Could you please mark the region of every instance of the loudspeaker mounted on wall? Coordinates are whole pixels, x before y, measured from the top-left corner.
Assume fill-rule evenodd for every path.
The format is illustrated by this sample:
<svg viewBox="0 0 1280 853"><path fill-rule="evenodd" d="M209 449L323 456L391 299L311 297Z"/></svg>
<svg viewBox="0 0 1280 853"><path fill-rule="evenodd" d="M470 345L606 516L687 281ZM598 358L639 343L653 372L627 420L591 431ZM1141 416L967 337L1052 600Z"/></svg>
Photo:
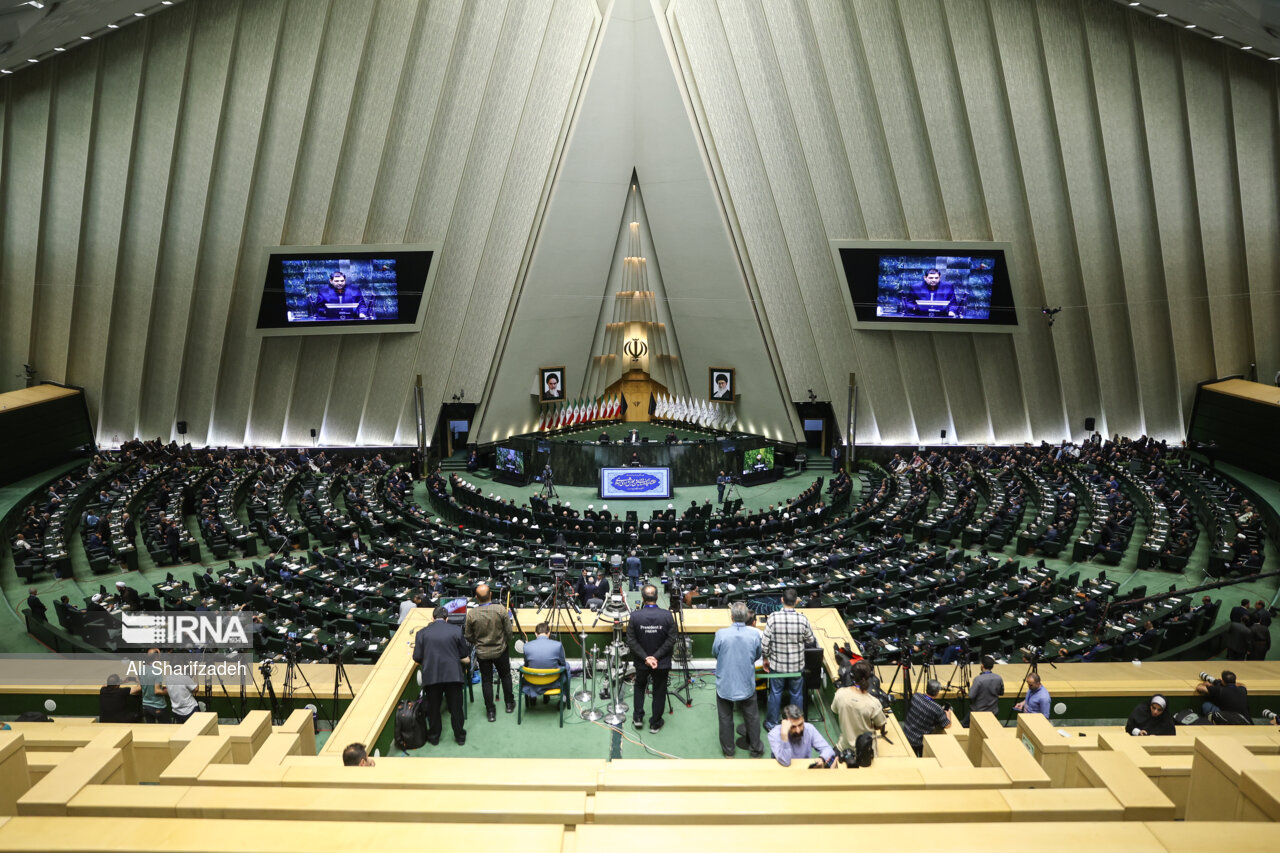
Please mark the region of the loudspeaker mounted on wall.
<svg viewBox="0 0 1280 853"><path fill-rule="evenodd" d="M941 429L940 434L941 439L944 440L947 438L947 430L945 429Z"/></svg>
<svg viewBox="0 0 1280 853"><path fill-rule="evenodd" d="M317 431L315 428L311 428L310 431L310 437L315 438L317 437Z"/></svg>
<svg viewBox="0 0 1280 853"><path fill-rule="evenodd" d="M1087 417L1084 421L1084 428L1086 432L1092 433L1095 429L1096 421L1094 417Z"/></svg>
<svg viewBox="0 0 1280 853"><path fill-rule="evenodd" d="M187 422L184 420L179 420L176 424L178 435L185 435L187 432Z"/></svg>

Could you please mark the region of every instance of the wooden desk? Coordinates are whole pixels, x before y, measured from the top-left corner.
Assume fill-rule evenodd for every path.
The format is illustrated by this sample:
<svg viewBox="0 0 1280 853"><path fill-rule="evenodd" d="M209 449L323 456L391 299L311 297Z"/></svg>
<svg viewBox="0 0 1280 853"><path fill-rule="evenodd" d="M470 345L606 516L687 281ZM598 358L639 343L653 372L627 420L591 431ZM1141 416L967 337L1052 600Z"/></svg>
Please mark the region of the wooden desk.
<svg viewBox="0 0 1280 853"><path fill-rule="evenodd" d="M1174 805L1164 793L1139 769L1122 754L1108 751L1085 751L1078 754L1075 769L1076 778L1067 782L1072 788L1088 785L1107 788L1125 808L1124 820L1173 820L1175 812Z"/></svg>
<svg viewBox="0 0 1280 853"><path fill-rule="evenodd" d="M66 812L70 816L127 818L136 814L153 817L241 819L245 820L410 822L579 825L586 820L587 795L581 792L527 790L514 797L497 790L434 790L429 797L410 789L358 789L338 787L309 788L281 787L264 798L262 788L229 786L160 786L154 792L151 786L87 785L67 801Z"/></svg>
<svg viewBox="0 0 1280 853"><path fill-rule="evenodd" d="M564 827L549 824L379 823L364 820L346 821L273 821L197 818L138 818L134 819L15 817L0 825L0 851L120 851L163 849L169 853L193 853L232 847L239 853L314 853L325 850L358 851L398 851L422 849L425 839L450 837L462 840L481 840L485 849L559 851L563 848Z"/></svg>

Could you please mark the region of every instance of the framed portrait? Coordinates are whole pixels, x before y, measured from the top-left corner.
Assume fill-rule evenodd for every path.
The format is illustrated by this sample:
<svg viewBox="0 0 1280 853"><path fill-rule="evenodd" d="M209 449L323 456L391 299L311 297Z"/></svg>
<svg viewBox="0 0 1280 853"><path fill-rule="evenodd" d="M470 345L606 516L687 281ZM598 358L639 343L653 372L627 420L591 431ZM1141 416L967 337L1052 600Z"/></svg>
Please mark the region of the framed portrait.
<svg viewBox="0 0 1280 853"><path fill-rule="evenodd" d="M732 404L735 400L736 386L735 370L733 368L711 367L709 371L709 398L712 402Z"/></svg>
<svg viewBox="0 0 1280 853"><path fill-rule="evenodd" d="M539 368L539 399L540 403L562 402L565 398L564 381L564 366Z"/></svg>

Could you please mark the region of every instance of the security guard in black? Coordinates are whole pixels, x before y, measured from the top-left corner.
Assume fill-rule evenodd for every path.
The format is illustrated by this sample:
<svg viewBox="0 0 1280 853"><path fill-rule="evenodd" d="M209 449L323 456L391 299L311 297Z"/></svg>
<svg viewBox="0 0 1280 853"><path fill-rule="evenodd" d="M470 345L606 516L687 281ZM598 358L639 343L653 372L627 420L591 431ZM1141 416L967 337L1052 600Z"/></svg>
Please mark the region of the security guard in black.
<svg viewBox="0 0 1280 853"><path fill-rule="evenodd" d="M645 689L653 681L650 732L655 733L662 728L672 653L677 639L675 621L670 611L657 607L657 588L650 583L642 588L642 606L630 614L626 635L627 646L632 651L637 672L632 706L634 710L633 724L636 729L643 727Z"/></svg>

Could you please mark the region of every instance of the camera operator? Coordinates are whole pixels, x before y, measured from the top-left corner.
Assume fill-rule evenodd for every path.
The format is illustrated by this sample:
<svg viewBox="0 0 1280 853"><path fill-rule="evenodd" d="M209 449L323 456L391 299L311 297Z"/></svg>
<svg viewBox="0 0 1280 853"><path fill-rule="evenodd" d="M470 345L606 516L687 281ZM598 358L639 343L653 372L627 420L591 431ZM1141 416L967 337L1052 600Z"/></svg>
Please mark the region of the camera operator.
<svg viewBox="0 0 1280 853"><path fill-rule="evenodd" d="M1206 717L1216 713L1235 715L1239 715L1243 724L1252 723L1248 705L1248 696L1246 686L1237 682L1235 672L1224 669L1220 679L1214 679L1207 673L1200 673L1202 682L1195 687L1196 694L1206 697L1201 709Z"/></svg>
<svg viewBox="0 0 1280 853"><path fill-rule="evenodd" d="M981 659L981 671L971 684L969 694L971 712L977 711L998 713L998 698L1004 694L1004 683L1001 676L993 672L994 660L990 655L984 655Z"/></svg>
<svg viewBox="0 0 1280 853"><path fill-rule="evenodd" d="M641 729L644 722L644 703L646 686L652 681L653 689L649 734L656 734L663 727L668 679L670 674L672 654L677 638L675 622L671 612L657 606L658 590L653 584L646 584L642 589L642 606L630 614L626 630L626 643L633 654L636 671L633 699L633 727Z"/></svg>
<svg viewBox="0 0 1280 853"><path fill-rule="evenodd" d="M774 727L769 733L769 741L772 754L780 765L789 767L793 760L810 758L814 750L818 751L820 758L811 764L811 768L831 767L836 763L837 754L814 725L806 725L802 709L798 705L791 704L782 709L782 719L780 725Z"/></svg>
<svg viewBox="0 0 1280 853"><path fill-rule="evenodd" d="M870 694L872 671L870 664L863 660L855 662L847 671L848 675L845 685L836 689L830 709L838 716L841 733L836 746L842 752L854 748L858 738L863 733L880 731L887 723L881 702Z"/></svg>
<svg viewBox="0 0 1280 853"><path fill-rule="evenodd" d="M941 683L935 679L929 679L926 685L926 695L915 694L911 699L909 711L903 724L904 735L918 756L922 756L923 748L923 736L938 728L947 729L952 723L949 704L939 702L938 697L941 691Z"/></svg>

